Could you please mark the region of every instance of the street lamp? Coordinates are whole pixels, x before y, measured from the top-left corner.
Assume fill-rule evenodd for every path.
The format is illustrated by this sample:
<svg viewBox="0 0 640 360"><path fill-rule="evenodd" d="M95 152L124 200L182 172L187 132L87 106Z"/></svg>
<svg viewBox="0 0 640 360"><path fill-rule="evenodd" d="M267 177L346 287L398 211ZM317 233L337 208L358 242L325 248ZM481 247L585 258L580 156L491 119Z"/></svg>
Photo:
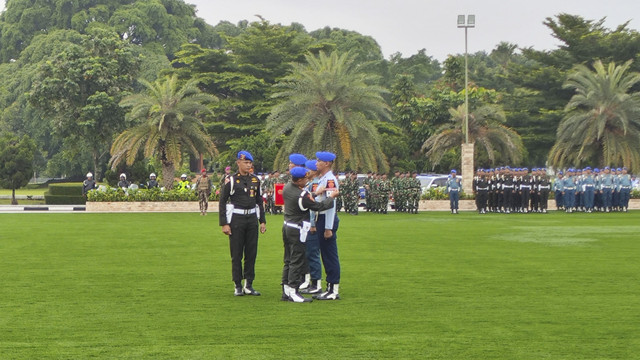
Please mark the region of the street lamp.
<svg viewBox="0 0 640 360"><path fill-rule="evenodd" d="M461 146L461 159L463 192L467 194L471 194L473 190L472 188L474 167L474 144L469 142L469 110L468 95L469 91L468 86L468 60L467 37L468 28L472 28L475 27L475 15L458 15L457 24L458 28L465 28L465 122L464 126L465 130L465 142Z"/></svg>
<svg viewBox="0 0 640 360"><path fill-rule="evenodd" d="M458 15L457 22L457 28L465 28L465 144L469 144L468 131L469 131L468 124L469 111L468 96L468 45L467 36L468 28L475 28L475 15Z"/></svg>

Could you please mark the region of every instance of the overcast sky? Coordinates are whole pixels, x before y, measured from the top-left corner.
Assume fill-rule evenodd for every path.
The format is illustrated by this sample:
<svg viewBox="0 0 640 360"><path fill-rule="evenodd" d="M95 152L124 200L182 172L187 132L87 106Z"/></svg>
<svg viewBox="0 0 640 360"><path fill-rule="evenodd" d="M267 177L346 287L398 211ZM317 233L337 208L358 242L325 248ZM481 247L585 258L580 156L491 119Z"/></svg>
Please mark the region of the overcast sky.
<svg viewBox="0 0 640 360"><path fill-rule="evenodd" d="M545 18L564 12L582 16L587 19L607 18L605 26L612 28L630 20L629 28L640 29L640 0L502 0L325 0L321 1L295 0L185 0L197 6L197 14L213 26L223 19L235 23L241 20L257 21L256 13L273 23L289 24L293 22L301 23L309 32L327 26L352 30L372 37L380 44L385 57L400 51L406 58L424 47L427 54L442 61L450 54L464 53L464 30L456 27L457 14L476 14L476 28L468 30L469 52L490 51L501 41L511 42L523 47L531 46L539 50L556 48L559 44L550 34L550 30L542 24Z"/></svg>

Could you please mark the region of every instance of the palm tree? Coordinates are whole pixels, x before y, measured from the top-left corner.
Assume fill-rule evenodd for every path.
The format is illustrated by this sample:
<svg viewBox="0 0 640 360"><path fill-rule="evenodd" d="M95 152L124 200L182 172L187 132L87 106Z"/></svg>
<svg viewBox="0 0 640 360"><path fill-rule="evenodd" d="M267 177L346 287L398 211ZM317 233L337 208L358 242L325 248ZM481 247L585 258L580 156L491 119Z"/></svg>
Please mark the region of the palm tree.
<svg viewBox="0 0 640 360"><path fill-rule="evenodd" d="M285 100L274 108L268 118L267 130L276 137L282 135L287 135L276 159L275 168L283 166L289 153L294 152L310 154L320 150L331 151L337 154L337 167L343 169L348 165L351 169L386 171L388 167L386 159L381 149L379 134L375 125L379 121L390 118L390 112L382 95L387 90L372 84L375 77L363 71L361 66L354 62L354 56L348 53L340 55L335 51L328 55L321 51L318 56L306 55L306 64L297 63L293 64L293 71L275 86L283 90L273 96Z"/></svg>
<svg viewBox="0 0 640 360"><path fill-rule="evenodd" d="M578 65L570 75L564 85L565 88L575 89L575 93L565 108L565 115L557 130L557 139L549 154L549 164L559 167L588 163L594 165L623 165L635 169L640 169L640 92L629 92L640 80L640 73L628 72L631 61L619 66L612 62L607 67L599 60L593 64L593 71L584 65Z"/></svg>
<svg viewBox="0 0 640 360"><path fill-rule="evenodd" d="M132 107L127 116L130 120L139 121L139 124L126 130L118 136L112 145L111 150L112 157L110 163L113 169L125 159L128 165L132 165L141 149L146 158L154 156L162 163L163 187L170 189L173 184L175 165L181 163L183 150L188 150L192 155L204 154L212 156L217 151L212 141L205 131L201 118L206 114L213 114L206 104L216 100L213 95L202 93L197 86L197 80L192 80L179 87L176 75L157 81L152 84L141 79L141 83L147 88L148 93L131 95L124 98L119 105L123 107Z"/></svg>
<svg viewBox="0 0 640 360"><path fill-rule="evenodd" d="M495 105L484 105L469 113L469 141L485 150L491 164L495 165L497 159L495 155L501 155L500 159L513 164L520 162L522 158L524 148L520 135L505 125L506 120L505 115L501 108ZM465 140L463 125L465 114L465 105L463 104L455 108L449 109L450 116L450 122L444 124L431 136L425 141L422 148L428 150L426 154L435 166L449 150L459 147Z"/></svg>

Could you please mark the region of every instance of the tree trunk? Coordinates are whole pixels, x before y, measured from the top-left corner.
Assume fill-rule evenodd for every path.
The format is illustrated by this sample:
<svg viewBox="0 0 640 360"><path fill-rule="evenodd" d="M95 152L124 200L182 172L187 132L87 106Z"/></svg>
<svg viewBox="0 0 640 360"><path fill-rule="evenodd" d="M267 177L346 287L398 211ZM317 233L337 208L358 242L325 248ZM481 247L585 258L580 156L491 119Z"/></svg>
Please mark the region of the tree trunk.
<svg viewBox="0 0 640 360"><path fill-rule="evenodd" d="M162 165L162 180L163 186L166 190L170 190L173 186L175 167L174 169L174 164L170 162L164 162L163 160Z"/></svg>
<svg viewBox="0 0 640 360"><path fill-rule="evenodd" d="M12 196L11 205L18 205L18 203L15 197L15 188L12 187Z"/></svg>

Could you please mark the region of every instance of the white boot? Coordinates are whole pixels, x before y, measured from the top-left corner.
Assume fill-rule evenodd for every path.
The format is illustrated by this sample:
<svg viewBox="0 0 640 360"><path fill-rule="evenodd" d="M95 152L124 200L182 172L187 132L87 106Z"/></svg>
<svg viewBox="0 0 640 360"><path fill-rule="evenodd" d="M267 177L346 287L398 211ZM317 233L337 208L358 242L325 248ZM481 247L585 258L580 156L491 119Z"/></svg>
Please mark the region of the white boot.
<svg viewBox="0 0 640 360"><path fill-rule="evenodd" d="M339 294L339 284L329 284L328 289L329 290L316 298L318 300L338 300L340 299Z"/></svg>
<svg viewBox="0 0 640 360"><path fill-rule="evenodd" d="M305 275L305 281L299 286L299 290L303 290L308 288L310 286L311 282L311 278L309 273L308 273L306 274Z"/></svg>
<svg viewBox="0 0 640 360"><path fill-rule="evenodd" d="M282 299L280 300L285 301L290 301L290 296L289 296L291 289L291 287L287 285L283 285L283 290Z"/></svg>
<svg viewBox="0 0 640 360"><path fill-rule="evenodd" d="M292 301L298 303L311 302L312 300L313 299L306 298L300 295L297 289L295 288L290 288L289 293L289 297L291 300Z"/></svg>

